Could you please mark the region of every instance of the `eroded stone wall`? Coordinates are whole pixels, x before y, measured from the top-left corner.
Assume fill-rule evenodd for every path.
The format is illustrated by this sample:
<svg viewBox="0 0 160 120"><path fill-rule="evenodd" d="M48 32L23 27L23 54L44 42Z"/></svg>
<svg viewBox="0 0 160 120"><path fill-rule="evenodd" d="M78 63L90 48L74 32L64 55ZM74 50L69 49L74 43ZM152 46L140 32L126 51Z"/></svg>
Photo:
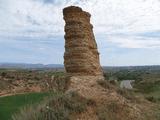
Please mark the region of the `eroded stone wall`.
<svg viewBox="0 0 160 120"><path fill-rule="evenodd" d="M100 65L99 58L99 54L97 50L97 46L93 32L93 27L91 23L90 25L90 19L91 15L87 12L83 11L81 8L73 6L71 6L63 9L63 13L65 22L65 45L64 62L65 68L67 73L73 75L92 75L94 76L103 74L102 69Z"/></svg>

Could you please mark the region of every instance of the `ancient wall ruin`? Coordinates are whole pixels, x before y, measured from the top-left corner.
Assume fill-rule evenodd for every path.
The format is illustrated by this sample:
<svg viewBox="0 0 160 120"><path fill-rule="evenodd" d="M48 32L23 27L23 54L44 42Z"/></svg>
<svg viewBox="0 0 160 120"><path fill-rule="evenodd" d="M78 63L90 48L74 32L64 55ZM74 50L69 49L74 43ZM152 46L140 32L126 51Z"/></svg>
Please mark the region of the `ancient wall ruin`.
<svg viewBox="0 0 160 120"><path fill-rule="evenodd" d="M91 23L90 25L90 19L91 15L87 12L83 11L81 8L73 6L71 6L63 9L63 13L65 22L65 45L64 62L65 68L67 73L73 75L92 75L90 76L102 75L102 69L100 65L99 58L99 54L97 50L97 46L93 32L93 27Z"/></svg>

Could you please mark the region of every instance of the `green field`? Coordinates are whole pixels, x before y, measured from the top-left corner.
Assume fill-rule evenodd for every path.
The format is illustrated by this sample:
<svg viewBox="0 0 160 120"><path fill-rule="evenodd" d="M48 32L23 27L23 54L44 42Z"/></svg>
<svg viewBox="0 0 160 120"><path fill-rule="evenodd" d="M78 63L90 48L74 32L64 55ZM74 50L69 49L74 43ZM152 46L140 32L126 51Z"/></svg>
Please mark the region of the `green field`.
<svg viewBox="0 0 160 120"><path fill-rule="evenodd" d="M18 110L26 105L27 105L39 102L42 100L43 100L43 98L50 95L49 93L29 93L27 94L23 94L11 96L3 97L0 98L0 120L11 120L11 116L15 113L19 111Z"/></svg>
<svg viewBox="0 0 160 120"><path fill-rule="evenodd" d="M135 84L135 86L145 97L146 98L150 101L151 101L155 102L160 103L160 81L156 81L156 83L153 79L150 83L150 80L149 82L143 81L145 82Z"/></svg>
<svg viewBox="0 0 160 120"><path fill-rule="evenodd" d="M135 66L131 67L113 67L104 69L105 73L105 76L107 80L117 80L119 84L122 80L135 80L135 82L133 86L138 94L140 93L148 100L152 102L160 103L160 67L158 66Z"/></svg>

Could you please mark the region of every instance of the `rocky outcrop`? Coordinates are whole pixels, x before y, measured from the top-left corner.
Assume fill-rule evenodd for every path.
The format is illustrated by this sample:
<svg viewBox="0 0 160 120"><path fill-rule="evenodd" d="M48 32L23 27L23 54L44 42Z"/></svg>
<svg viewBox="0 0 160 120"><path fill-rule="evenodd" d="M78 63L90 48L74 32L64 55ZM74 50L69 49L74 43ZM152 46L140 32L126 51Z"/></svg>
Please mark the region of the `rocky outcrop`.
<svg viewBox="0 0 160 120"><path fill-rule="evenodd" d="M94 76L101 75L103 74L102 69L100 65L99 58L99 54L97 50L97 46L93 32L93 27L91 23L90 25L90 19L91 15L87 12L83 11L81 8L73 6L69 6L71 7L64 8L63 11L64 19L66 23L65 26L65 47L64 62L65 68L67 73L73 75L87 75Z"/></svg>

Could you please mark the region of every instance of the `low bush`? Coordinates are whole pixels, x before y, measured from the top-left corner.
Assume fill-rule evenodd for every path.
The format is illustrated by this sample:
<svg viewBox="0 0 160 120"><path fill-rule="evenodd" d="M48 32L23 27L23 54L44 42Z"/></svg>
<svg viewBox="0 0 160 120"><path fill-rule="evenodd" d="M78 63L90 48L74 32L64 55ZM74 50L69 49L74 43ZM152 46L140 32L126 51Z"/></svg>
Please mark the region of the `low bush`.
<svg viewBox="0 0 160 120"><path fill-rule="evenodd" d="M58 94L44 100L44 101L37 105L28 106L22 109L21 109L20 113L13 115L13 120L69 120L70 115L73 113L80 113L86 110L87 106L89 105L93 105L94 102L90 100L88 100L80 96L75 92L69 91L71 92L65 93L67 94L59 93Z"/></svg>
<svg viewBox="0 0 160 120"><path fill-rule="evenodd" d="M123 120L121 119L125 117L125 120L129 120L127 115L129 110L127 108L125 105L126 104L121 104L116 101L111 101L110 103L106 103L100 106L98 106L97 111L97 113L99 120Z"/></svg>
<svg viewBox="0 0 160 120"><path fill-rule="evenodd" d="M114 90L119 94L129 100L136 101L137 99L136 98L133 90L123 89L116 85L114 85L108 81L106 80L100 80L102 81L97 81L99 85L100 85L104 88L107 89Z"/></svg>
<svg viewBox="0 0 160 120"><path fill-rule="evenodd" d="M106 89L114 89L116 87L110 83L108 82L110 81L104 80L98 80L97 83L101 86Z"/></svg>
<svg viewBox="0 0 160 120"><path fill-rule="evenodd" d="M152 96L149 96L145 97L148 101L153 102L157 102L158 100L158 99Z"/></svg>

